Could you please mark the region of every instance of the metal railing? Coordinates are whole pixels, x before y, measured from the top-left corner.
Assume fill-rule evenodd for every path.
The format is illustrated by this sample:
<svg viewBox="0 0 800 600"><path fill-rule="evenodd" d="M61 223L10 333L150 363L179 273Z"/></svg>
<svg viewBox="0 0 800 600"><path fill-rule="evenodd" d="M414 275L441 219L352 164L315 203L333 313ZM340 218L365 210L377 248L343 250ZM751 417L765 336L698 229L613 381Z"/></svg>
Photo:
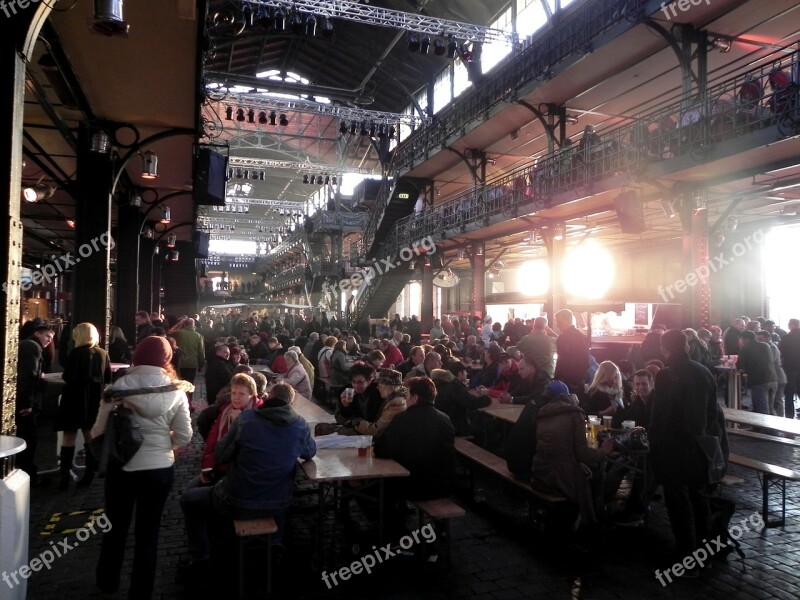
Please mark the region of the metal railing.
<svg viewBox="0 0 800 600"><path fill-rule="evenodd" d="M376 200L363 233L361 240L360 254L366 256L370 251L375 238L376 233L384 216L387 207L394 193L398 179L384 179L376 196Z"/></svg>

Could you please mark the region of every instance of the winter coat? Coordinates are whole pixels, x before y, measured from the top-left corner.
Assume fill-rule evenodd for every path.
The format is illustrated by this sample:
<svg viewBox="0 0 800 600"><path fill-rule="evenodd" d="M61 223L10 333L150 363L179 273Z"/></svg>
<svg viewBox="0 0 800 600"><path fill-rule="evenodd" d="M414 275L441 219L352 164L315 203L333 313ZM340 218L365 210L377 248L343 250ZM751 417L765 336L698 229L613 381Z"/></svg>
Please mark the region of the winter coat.
<svg viewBox="0 0 800 600"><path fill-rule="evenodd" d="M187 369L196 369L202 367L205 362L205 345L202 336L196 332L194 328L185 328L176 330L173 335L179 348L185 353L181 367Z"/></svg>
<svg viewBox="0 0 800 600"><path fill-rule="evenodd" d="M490 405L492 400L487 396L475 396L470 394L466 386L455 378L452 373L445 371L437 372L437 376L434 380L437 392L436 399L436 408L449 417L457 435L470 435L472 430L470 415L476 410Z"/></svg>
<svg viewBox="0 0 800 600"><path fill-rule="evenodd" d="M305 368L298 361L293 367L289 369L285 376L284 381L293 387L298 394L310 400L312 396L312 390Z"/></svg>
<svg viewBox="0 0 800 600"><path fill-rule="evenodd" d="M109 357L105 350L96 346L83 345L73 349L65 360L63 376L65 383L56 415L54 427L56 431L73 431L90 428L96 420L105 385L111 382L112 377Z"/></svg>
<svg viewBox="0 0 800 600"><path fill-rule="evenodd" d="M384 402L380 395L376 381L372 382L366 389L364 393L354 394L353 400L348 407L342 406L341 401L337 402L337 406L335 414L336 422L342 425L353 419L359 419L369 422L374 422L378 420Z"/></svg>
<svg viewBox="0 0 800 600"><path fill-rule="evenodd" d="M227 434L217 444L215 452L218 463L229 463L228 474L216 485L225 504L237 508L252 510L278 510L287 507L291 503L297 459L310 460L316 453L316 445L306 421L294 412L290 406L267 400L262 407L245 411L235 420Z"/></svg>
<svg viewBox="0 0 800 600"><path fill-rule="evenodd" d="M174 463L174 449L187 445L193 436L186 392L176 390L127 396L122 400L122 404L133 411L133 417L138 423L144 439L143 444L127 464L122 467L126 471L137 471L158 469L171 467ZM120 391L155 388L175 383L165 370L159 367L144 365L129 368L126 374L118 380L108 389ZM101 403L98 415L92 430L93 438L105 432L108 417L114 402L105 401Z"/></svg>
<svg viewBox="0 0 800 600"><path fill-rule="evenodd" d="M389 398L384 401L379 411L377 419L373 422L365 421L356 421L355 428L358 434L363 435L370 435L376 438L382 434L394 418L401 413L406 410L407 389L404 387L398 387Z"/></svg>

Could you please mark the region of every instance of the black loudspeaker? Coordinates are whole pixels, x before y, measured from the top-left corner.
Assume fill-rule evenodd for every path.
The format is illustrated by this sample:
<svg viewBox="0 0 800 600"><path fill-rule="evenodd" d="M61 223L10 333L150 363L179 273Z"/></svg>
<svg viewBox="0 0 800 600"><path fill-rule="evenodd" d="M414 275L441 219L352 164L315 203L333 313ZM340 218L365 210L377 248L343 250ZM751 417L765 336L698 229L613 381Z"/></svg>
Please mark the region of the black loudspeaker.
<svg viewBox="0 0 800 600"><path fill-rule="evenodd" d="M225 206L228 157L214 151L209 148L200 148L197 153L194 184L193 191L195 203L199 205L212 205Z"/></svg>
<svg viewBox="0 0 800 600"><path fill-rule="evenodd" d="M194 232L193 245L194 258L208 258L209 250L209 234L203 231L197 230Z"/></svg>
<svg viewBox="0 0 800 600"><path fill-rule="evenodd" d="M643 210L643 205L640 201L636 191L628 191L614 198L614 205L622 233L631 234L642 234L646 229Z"/></svg>

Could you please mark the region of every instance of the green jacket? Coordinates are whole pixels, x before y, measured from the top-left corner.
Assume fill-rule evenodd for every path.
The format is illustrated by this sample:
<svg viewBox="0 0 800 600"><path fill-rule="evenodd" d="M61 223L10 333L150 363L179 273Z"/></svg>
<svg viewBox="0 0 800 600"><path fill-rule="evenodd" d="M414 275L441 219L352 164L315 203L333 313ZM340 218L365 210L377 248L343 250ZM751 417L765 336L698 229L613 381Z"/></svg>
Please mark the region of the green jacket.
<svg viewBox="0 0 800 600"><path fill-rule="evenodd" d="M186 356L183 360L181 366L188 369L194 369L202 367L204 364L205 358L204 341L202 336L193 329L178 329L173 335L179 348L185 352Z"/></svg>

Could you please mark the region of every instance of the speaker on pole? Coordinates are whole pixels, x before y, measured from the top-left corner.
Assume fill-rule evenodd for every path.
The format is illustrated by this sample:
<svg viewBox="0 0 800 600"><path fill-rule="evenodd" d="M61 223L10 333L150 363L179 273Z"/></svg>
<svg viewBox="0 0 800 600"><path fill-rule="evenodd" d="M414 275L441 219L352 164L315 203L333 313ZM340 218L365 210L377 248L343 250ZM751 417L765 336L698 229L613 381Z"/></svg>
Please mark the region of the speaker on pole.
<svg viewBox="0 0 800 600"><path fill-rule="evenodd" d="M632 191L625 192L614 198L614 205L622 233L631 234L640 234L644 232L646 227L643 210L643 205L640 200L636 191Z"/></svg>

